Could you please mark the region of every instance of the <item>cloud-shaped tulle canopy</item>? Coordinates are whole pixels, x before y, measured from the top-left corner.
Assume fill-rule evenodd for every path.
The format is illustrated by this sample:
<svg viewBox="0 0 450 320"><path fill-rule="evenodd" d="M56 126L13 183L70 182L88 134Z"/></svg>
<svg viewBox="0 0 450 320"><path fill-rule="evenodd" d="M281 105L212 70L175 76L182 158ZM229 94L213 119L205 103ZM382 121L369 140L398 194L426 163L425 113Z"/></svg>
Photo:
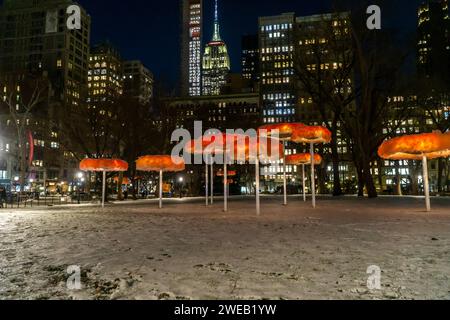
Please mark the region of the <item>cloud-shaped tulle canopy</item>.
<svg viewBox="0 0 450 320"><path fill-rule="evenodd" d="M109 171L122 172L128 170L128 162L118 159L85 159L80 162L80 170L85 171Z"/></svg>
<svg viewBox="0 0 450 320"><path fill-rule="evenodd" d="M277 124L273 124L261 126L258 130L260 135L262 136L266 136L270 137L275 136L277 131L278 133L278 138L281 140L291 140L293 132L298 128L304 127L305 125L301 123L281 123Z"/></svg>
<svg viewBox="0 0 450 320"><path fill-rule="evenodd" d="M167 155L150 155L144 156L139 158L136 162L136 169L139 171L153 171L174 172L185 171L185 161L181 158L177 159L177 162L173 161L172 157Z"/></svg>
<svg viewBox="0 0 450 320"><path fill-rule="evenodd" d="M442 158L450 156L450 132L444 134L440 132L435 132L431 133L428 133L412 135L407 135L391 139L384 142L379 148L378 153L381 158L393 160L421 160L424 156L430 159Z"/></svg>
<svg viewBox="0 0 450 320"><path fill-rule="evenodd" d="M238 134L222 134L211 135L207 135L195 140L188 141L185 148L188 153L195 154L220 154L227 153L229 156L234 155L234 159L238 161L252 161L256 159L256 155L258 155L261 161L278 160L283 156L284 148L278 139L273 139L269 137L260 137Z"/></svg>
<svg viewBox="0 0 450 320"><path fill-rule="evenodd" d="M290 155L286 157L286 163L289 165L306 165L311 164L311 154L309 153L303 153L299 154L296 154ZM320 165L322 161L322 157L318 154L314 154L314 164L316 165Z"/></svg>
<svg viewBox="0 0 450 320"><path fill-rule="evenodd" d="M330 143L332 138L331 133L328 129L322 126L304 126L302 127L297 127L293 132L292 137L292 141L299 143Z"/></svg>

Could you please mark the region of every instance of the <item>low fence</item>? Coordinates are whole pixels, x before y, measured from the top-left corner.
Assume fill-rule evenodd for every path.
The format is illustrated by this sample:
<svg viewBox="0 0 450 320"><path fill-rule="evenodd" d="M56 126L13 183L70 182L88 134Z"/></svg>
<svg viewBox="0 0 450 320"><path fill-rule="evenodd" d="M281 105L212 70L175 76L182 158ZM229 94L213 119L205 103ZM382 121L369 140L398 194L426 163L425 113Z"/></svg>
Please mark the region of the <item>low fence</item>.
<svg viewBox="0 0 450 320"><path fill-rule="evenodd" d="M13 209L24 208L29 208L43 206L65 205L72 204L79 204L88 202L92 201L92 196L85 194L61 195L41 196L34 194L25 193L21 194L9 194L6 199L0 199L0 209L5 209L9 208Z"/></svg>

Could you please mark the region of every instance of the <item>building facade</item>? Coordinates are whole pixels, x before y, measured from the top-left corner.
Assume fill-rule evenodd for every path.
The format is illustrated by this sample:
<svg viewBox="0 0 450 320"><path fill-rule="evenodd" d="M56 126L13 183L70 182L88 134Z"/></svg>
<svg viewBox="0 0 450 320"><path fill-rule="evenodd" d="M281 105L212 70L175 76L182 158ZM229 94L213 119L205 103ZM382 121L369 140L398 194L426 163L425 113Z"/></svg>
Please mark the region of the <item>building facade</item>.
<svg viewBox="0 0 450 320"><path fill-rule="evenodd" d="M125 61L123 65L123 78L124 83L123 94L136 100L142 105L148 105L153 97L153 92L154 78L152 73L149 69L145 67L141 61L134 60L136 61Z"/></svg>
<svg viewBox="0 0 450 320"><path fill-rule="evenodd" d="M112 103L123 94L123 65L121 57L118 51L109 43L103 43L96 46L91 49L91 54L89 58L88 85L89 90L87 102L90 108ZM105 110L100 110L100 112L107 111Z"/></svg>
<svg viewBox="0 0 450 320"><path fill-rule="evenodd" d="M182 0L182 18L181 51L181 96L197 96L201 95L201 57L202 35L203 32L202 27L203 19L202 15L203 11L203 0Z"/></svg>
<svg viewBox="0 0 450 320"><path fill-rule="evenodd" d="M448 0L444 0L432 1L430 0L425 2L419 7L418 14L418 72L419 76L426 79L448 84L450 81L450 13Z"/></svg>
<svg viewBox="0 0 450 320"><path fill-rule="evenodd" d="M12 95L22 96L24 90L19 83L30 75L36 76L48 82L45 102L30 113L29 118L23 119L25 128L29 136L28 148L34 151L27 174L27 184L23 189L34 190L46 190L50 187L62 186L72 179L77 167L72 154L61 147L58 141L58 129L57 116L70 108L83 108L87 95L87 78L90 38L90 17L81 6L81 30L71 30L67 29L67 7L76 3L70 0L44 0L40 1L22 0L5 0L0 10L0 79L3 102ZM8 164L1 166L6 169L8 179L13 180L18 174L17 138L15 134L15 125L12 124L10 115L3 103L0 117L3 140L10 140L9 149L4 142L3 153L14 154L15 160L11 157Z"/></svg>
<svg viewBox="0 0 450 320"><path fill-rule="evenodd" d="M214 26L214 30L212 40L206 45L202 62L202 94L207 96L210 95L220 95L222 88L226 83L226 78L231 69L230 60L226 43L221 39L220 32L220 28L218 14L218 2L216 0L215 5Z"/></svg>

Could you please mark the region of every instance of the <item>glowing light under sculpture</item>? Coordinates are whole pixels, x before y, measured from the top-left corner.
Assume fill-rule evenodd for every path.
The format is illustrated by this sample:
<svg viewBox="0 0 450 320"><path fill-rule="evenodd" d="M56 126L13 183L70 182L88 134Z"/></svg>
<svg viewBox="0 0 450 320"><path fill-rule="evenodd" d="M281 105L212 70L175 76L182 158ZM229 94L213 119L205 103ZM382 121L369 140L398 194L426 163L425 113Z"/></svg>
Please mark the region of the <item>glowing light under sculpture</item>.
<svg viewBox="0 0 450 320"><path fill-rule="evenodd" d="M294 131L292 135L292 141L299 143L310 144L310 154L312 160L314 157L314 144L325 143L330 143L332 138L332 134L327 128L320 126L305 126L301 127L297 127ZM311 175L312 197L312 203L314 209L316 206L316 191L315 182L314 161L311 161Z"/></svg>
<svg viewBox="0 0 450 320"><path fill-rule="evenodd" d="M280 123L278 124L264 125L258 129L260 136L270 137L280 139L278 140L283 141L284 147L286 147L286 142L292 141L292 134L296 129L305 127L305 125L301 123ZM283 204L287 206L287 188L286 165L286 161L285 154L283 154L283 188L284 198Z"/></svg>
<svg viewBox="0 0 450 320"><path fill-rule="evenodd" d="M449 157L450 155L450 132L444 134L440 132L434 132L432 133L428 133L412 135L407 135L391 139L383 142L378 151L379 156L384 159L393 160L421 160L423 165L423 178L427 213L431 211L431 206L429 189L428 168L428 159L433 159Z"/></svg>
<svg viewBox="0 0 450 320"><path fill-rule="evenodd" d="M103 209L104 208L105 202L106 180L106 172L124 172L128 170L128 163L122 160L118 159L85 159L80 162L80 170L84 171L101 172L103 173L102 182L102 199L101 203Z"/></svg>
<svg viewBox="0 0 450 320"><path fill-rule="evenodd" d="M245 155L246 161L250 161L255 163L255 184L256 206L256 212L259 217L260 213L260 163L269 163L274 159L278 160L284 156L285 152L284 145L280 143L278 139L266 138L260 137L257 139L246 138L244 143L241 142L235 145L235 153L241 155Z"/></svg>
<svg viewBox="0 0 450 320"><path fill-rule="evenodd" d="M136 168L138 171L153 172L159 172L159 208L162 209L162 202L163 180L163 172L179 172L185 170L185 165L184 160L180 159L178 161L174 162L171 156L165 155L148 155L139 158L136 162Z"/></svg>
<svg viewBox="0 0 450 320"><path fill-rule="evenodd" d="M312 158L310 153L303 153L299 154L296 154L290 155L286 157L286 163L290 165L301 165L302 167L302 177L303 199L305 203L306 201L306 192L305 183L306 179L305 174L305 165L309 165L311 164L311 160ZM318 154L314 154L314 164L316 165L320 165L322 161L322 157Z"/></svg>

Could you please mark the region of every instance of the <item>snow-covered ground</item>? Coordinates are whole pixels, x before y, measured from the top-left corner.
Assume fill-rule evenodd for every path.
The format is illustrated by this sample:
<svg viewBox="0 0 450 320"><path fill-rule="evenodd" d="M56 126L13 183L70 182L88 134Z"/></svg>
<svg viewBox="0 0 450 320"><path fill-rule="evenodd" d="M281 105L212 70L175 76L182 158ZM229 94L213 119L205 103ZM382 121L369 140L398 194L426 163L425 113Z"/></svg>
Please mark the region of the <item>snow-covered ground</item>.
<svg viewBox="0 0 450 320"><path fill-rule="evenodd" d="M171 200L165 202L165 209L158 210L156 201L111 205L105 210L90 206L40 209L25 211L0 210L0 299L268 299L450 299L450 199L433 199L433 213L425 213L423 200L416 198L344 199L320 198L316 210L296 197L291 197L288 207L282 207L280 198L262 198L262 216L256 217L252 198L230 200L230 211L223 214L221 202L207 209L201 201ZM72 265L80 265L82 290L67 290L67 268ZM381 268L381 290L368 290L367 285L367 268L373 264Z"/></svg>

